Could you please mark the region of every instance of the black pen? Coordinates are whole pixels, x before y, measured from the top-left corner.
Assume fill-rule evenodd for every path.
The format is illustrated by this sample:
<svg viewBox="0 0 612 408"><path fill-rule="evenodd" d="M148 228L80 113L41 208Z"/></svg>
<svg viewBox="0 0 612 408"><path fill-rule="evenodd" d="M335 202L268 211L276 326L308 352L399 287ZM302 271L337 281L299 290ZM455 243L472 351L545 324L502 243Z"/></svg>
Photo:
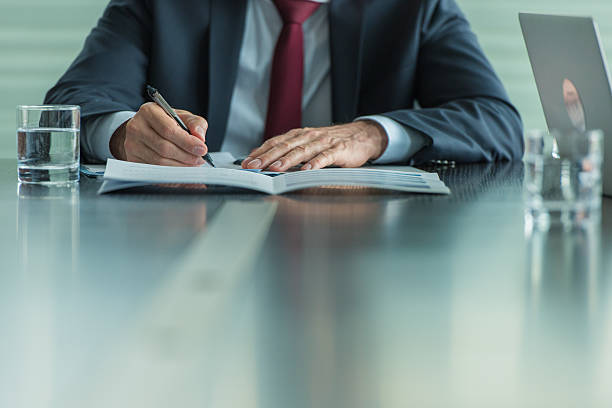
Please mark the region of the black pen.
<svg viewBox="0 0 612 408"><path fill-rule="evenodd" d="M166 101L156 88L154 88L147 84L147 92L152 101L154 101L158 105L171 117L172 117L181 128L189 133L191 133L185 124L170 105ZM202 158L207 162L213 167L215 166L209 154L208 153Z"/></svg>

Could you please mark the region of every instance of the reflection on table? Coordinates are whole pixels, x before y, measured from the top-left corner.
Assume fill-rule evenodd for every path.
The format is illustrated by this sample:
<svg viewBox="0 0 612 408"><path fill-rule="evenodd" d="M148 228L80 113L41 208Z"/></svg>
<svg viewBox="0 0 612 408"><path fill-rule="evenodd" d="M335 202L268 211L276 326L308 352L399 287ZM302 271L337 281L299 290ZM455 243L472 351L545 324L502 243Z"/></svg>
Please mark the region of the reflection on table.
<svg viewBox="0 0 612 408"><path fill-rule="evenodd" d="M15 184L14 163L0 160L0 203L1 238L5 267L0 275L0 406L54 408L123 406L138 407L196 406L225 407L406 407L518 407L569 406L608 407L612 397L612 319L610 302L612 295L612 202L604 199L600 227L570 230L555 227L547 231L525 228L522 198L522 163L469 165L438 169L454 194L443 197L327 188L280 196L231 191L152 189L96 196L99 181L84 178L78 187L58 192Z"/></svg>
<svg viewBox="0 0 612 408"><path fill-rule="evenodd" d="M612 391L606 378L612 378L612 366L610 366L612 322L611 303L611 270L602 268L601 224L593 224L580 227L568 228L558 225L544 231L527 224L526 235L528 247L527 282L528 296L526 300L523 346L524 359L521 371L533 396L540 396L540 403L552 403L551 394L558 406L581 406L595 395L599 396L600 401L612 401Z"/></svg>

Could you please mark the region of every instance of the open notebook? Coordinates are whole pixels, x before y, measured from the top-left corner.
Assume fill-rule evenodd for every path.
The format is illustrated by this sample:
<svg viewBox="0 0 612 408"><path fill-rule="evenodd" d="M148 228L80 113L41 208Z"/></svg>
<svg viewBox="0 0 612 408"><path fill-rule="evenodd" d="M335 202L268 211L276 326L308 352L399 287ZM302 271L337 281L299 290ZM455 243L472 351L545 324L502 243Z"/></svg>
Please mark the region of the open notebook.
<svg viewBox="0 0 612 408"><path fill-rule="evenodd" d="M435 173L428 173L407 167L396 167L392 169L368 168L347 169L341 168L328 168L319 170L301 171L282 173L266 172L245 170L234 164L234 157L227 153L212 154L216 169L206 165L199 167L171 167L134 163L109 159L104 174L104 181L97 194L102 194L124 189L162 183L173 183L219 185L250 189L269 194L279 194L307 188L333 185L338 186L357 186L410 192L440 194L450 194L449 190Z"/></svg>

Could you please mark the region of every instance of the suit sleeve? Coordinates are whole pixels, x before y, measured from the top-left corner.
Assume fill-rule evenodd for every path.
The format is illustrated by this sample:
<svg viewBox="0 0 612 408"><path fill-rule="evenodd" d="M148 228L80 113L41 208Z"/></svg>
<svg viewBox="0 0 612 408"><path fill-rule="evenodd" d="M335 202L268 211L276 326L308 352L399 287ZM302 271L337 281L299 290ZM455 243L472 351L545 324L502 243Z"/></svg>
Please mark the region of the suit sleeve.
<svg viewBox="0 0 612 408"><path fill-rule="evenodd" d="M522 123L519 113L511 103L503 86L481 49L467 21L454 0L424 1L420 49L417 63L416 96L421 109L389 112L384 115L424 135L428 140L427 146L411 158L412 163L421 163L438 159L469 162L522 159L524 146Z"/></svg>
<svg viewBox="0 0 612 408"><path fill-rule="evenodd" d="M123 111L137 111L144 101L143 85L146 81L150 43L150 28L151 20L147 1L129 0L111 0L103 15L87 38L80 54L53 88L46 93L45 104L76 104L81 106L82 119L83 123L105 114ZM86 126L82 126L81 132L82 140L87 138L85 132ZM91 157L93 152L84 151L86 157Z"/></svg>

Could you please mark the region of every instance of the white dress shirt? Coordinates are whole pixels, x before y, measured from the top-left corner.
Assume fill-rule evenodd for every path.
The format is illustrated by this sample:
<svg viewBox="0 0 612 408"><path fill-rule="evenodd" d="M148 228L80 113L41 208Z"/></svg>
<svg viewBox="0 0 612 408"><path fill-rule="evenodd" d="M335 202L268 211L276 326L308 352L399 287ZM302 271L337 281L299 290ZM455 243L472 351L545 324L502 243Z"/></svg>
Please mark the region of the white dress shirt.
<svg viewBox="0 0 612 408"><path fill-rule="evenodd" d="M248 0L245 26L236 81L230 107L227 130L221 150L230 152L237 157L244 157L262 143L267 111L272 63L277 40L283 27L283 22L273 0ZM323 127L332 125L332 99L331 66L329 35L329 0L311 0L324 4L303 24L304 38L304 78L302 108L302 126L307 127ZM388 137L388 144L386 150L376 163L389 163L407 160L426 144L424 136L409 130L393 120L379 115L357 118L376 121L384 128ZM110 138L119 126L135 115L135 112L117 112L99 117L86 123L86 131L82 143L86 153L103 161L112 157L109 146Z"/></svg>

